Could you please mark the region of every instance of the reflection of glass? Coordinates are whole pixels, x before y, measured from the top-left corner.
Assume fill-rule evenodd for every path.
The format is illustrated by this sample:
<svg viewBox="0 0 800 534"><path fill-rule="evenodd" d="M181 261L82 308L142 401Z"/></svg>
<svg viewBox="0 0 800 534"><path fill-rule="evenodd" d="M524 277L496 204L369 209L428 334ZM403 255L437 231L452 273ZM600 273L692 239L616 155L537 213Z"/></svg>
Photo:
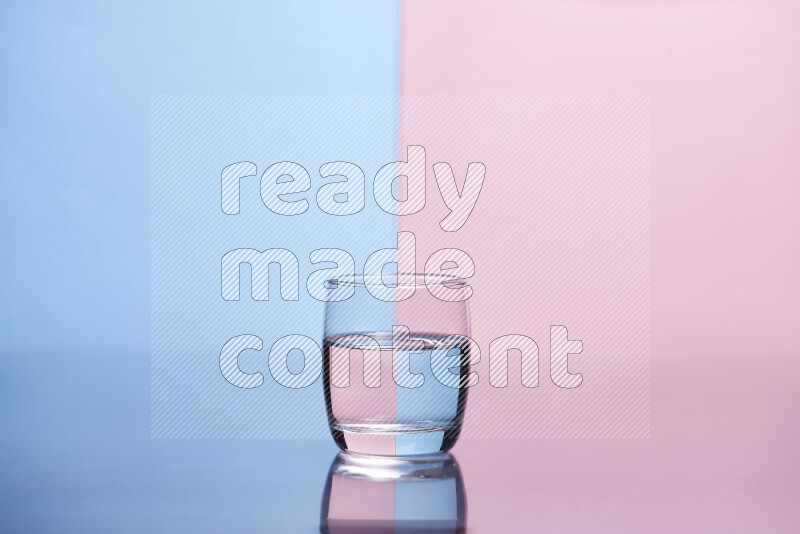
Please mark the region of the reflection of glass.
<svg viewBox="0 0 800 534"><path fill-rule="evenodd" d="M395 458L373 457L340 453L334 460L330 468L322 500L320 529L321 533L340 534L364 533L379 534L428 533L432 534L463 533L466 525L466 499L460 468L450 454L413 458Z"/></svg>
<svg viewBox="0 0 800 534"><path fill-rule="evenodd" d="M470 289L463 280L448 275L398 274L353 275L338 277L327 281L331 295L338 291L339 299L330 297L326 305L324 352L324 389L331 432L338 446L344 451L383 456L401 456L433 454L450 450L460 433L467 393L466 385L469 372L469 320L466 302ZM429 288L438 285L440 290L435 297Z"/></svg>

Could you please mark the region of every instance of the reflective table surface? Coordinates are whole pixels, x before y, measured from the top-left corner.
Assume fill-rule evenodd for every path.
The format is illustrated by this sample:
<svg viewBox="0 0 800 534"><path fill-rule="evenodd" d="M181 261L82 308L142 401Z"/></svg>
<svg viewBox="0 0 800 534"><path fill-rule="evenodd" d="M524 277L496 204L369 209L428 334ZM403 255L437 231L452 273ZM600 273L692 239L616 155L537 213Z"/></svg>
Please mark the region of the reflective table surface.
<svg viewBox="0 0 800 534"><path fill-rule="evenodd" d="M149 436L149 374L147 356L52 352L27 354L6 359L0 390L3 429L0 456L0 514L3 532L320 532L457 532L465 522L467 532L800 532L796 503L800 500L797 452L800 441L797 420L786 420L787 406L798 406L800 395L794 383L800 366L795 358L734 359L717 363L656 359L652 367L651 438L640 440L461 440L451 452L415 474L414 469L364 465L343 458L331 440L152 440Z"/></svg>

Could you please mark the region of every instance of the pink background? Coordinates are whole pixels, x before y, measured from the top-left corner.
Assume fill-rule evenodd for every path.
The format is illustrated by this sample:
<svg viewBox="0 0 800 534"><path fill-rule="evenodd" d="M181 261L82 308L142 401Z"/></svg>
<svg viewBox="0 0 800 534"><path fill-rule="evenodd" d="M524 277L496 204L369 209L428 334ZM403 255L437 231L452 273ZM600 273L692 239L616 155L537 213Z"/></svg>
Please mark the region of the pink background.
<svg viewBox="0 0 800 534"><path fill-rule="evenodd" d="M476 266L469 283L473 290L469 303L473 337L480 349L480 361L471 367L478 375L478 384L470 388L463 438L643 438L649 434L650 221L649 204L649 109L647 96L410 95L401 99L401 142L425 146L428 170L425 208L417 214L399 217L400 230L415 232L419 267L437 250L454 247L468 254ZM449 162L457 183L463 185L468 162L482 162L487 174L473 212L459 230L445 233L439 223L448 213L431 169L437 162ZM490 382L491 369L505 358L503 349L491 354L491 341L509 335L524 335L538 344L538 387L522 387L519 350L508 355L508 387L496 388ZM551 324L566 327L569 339L582 341L582 352L568 356L568 371L583 378L565 376L563 363L551 358ZM398 321L405 306L416 307L416 297L397 304ZM527 349L524 359L536 357Z"/></svg>
<svg viewBox="0 0 800 534"><path fill-rule="evenodd" d="M468 493L470 532L492 532L526 523L531 531L592 532L796 532L800 527L794 505L798 500L798 394L794 376L800 369L797 340L799 265L797 198L800 86L797 57L800 16L797 2L641 2L615 1L504 2L406 1L403 5L402 93L407 94L525 94L648 95L650 100L651 280L651 418L649 440L462 440L453 451L461 463ZM503 314L497 314L497 329L505 327Z"/></svg>

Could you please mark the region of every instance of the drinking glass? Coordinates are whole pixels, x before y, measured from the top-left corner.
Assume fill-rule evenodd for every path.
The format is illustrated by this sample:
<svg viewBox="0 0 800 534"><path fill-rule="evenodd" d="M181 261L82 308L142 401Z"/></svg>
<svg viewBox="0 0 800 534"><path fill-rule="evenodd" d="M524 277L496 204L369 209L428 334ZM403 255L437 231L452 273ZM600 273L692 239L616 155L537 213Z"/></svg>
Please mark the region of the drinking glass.
<svg viewBox="0 0 800 534"><path fill-rule="evenodd" d="M325 282L329 290L325 316L323 370L325 399L330 430L337 445L345 452L385 456L424 456L448 451L455 443L460 433L466 404L470 356L468 298L472 290L464 280L454 276L418 273L382 274L341 275Z"/></svg>

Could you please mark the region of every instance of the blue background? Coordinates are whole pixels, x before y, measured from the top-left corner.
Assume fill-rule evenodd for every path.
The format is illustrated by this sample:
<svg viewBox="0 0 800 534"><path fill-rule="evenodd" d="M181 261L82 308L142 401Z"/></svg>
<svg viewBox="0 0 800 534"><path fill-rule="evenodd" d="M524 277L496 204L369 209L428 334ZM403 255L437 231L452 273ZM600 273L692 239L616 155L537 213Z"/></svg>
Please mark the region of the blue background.
<svg viewBox="0 0 800 534"><path fill-rule="evenodd" d="M272 95L268 96L176 96L154 98L152 128L151 283L152 437L216 437L220 438L329 437L321 377L321 355L324 303L311 296L307 281L311 272L323 269L332 277L336 263L311 264L310 255L315 249L334 248L349 252L360 272L372 251L396 246L396 217L382 210L372 196L372 178L381 167L397 159L397 98L393 95ZM330 161L352 162L362 170L361 187L367 191L365 206L356 214L335 216L321 210L327 197L315 197L323 184L337 178L321 178L318 168ZM259 191L259 179L274 163L293 161L309 174L310 190L282 196L307 207L305 212L289 216L268 210ZM262 349L242 352L237 359L239 368L246 373L261 373L265 382L256 389L237 388L222 378L220 349L231 339L243 334L259 337ZM226 215L221 208L220 172L231 163L249 160L258 166L255 175L239 179L240 213ZM221 260L231 250L284 250L283 266L274 265L262 271L246 263L221 276ZM307 387L293 389L282 386L278 380L292 380L278 361L295 345L280 340L289 335L303 335L316 343L291 352L292 369L308 377ZM354 298L339 306L361 316L375 315ZM226 286L241 288L238 300L221 296L221 279ZM295 298L290 289L278 290L282 285L299 288ZM382 330L391 331L391 314ZM269 278L269 295L261 294ZM342 264L340 274L354 269ZM358 176L347 178L358 185Z"/></svg>
<svg viewBox="0 0 800 534"><path fill-rule="evenodd" d="M4 196L0 301L2 371L0 375L0 521L7 532L140 532L149 530L315 532L326 471L336 451L331 440L171 441L149 439L150 99L155 94L395 94L398 81L398 5L394 2L83 2L4 2L0 8L0 65L2 69L2 175Z"/></svg>

